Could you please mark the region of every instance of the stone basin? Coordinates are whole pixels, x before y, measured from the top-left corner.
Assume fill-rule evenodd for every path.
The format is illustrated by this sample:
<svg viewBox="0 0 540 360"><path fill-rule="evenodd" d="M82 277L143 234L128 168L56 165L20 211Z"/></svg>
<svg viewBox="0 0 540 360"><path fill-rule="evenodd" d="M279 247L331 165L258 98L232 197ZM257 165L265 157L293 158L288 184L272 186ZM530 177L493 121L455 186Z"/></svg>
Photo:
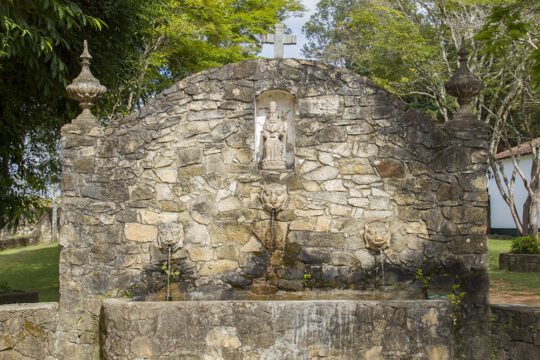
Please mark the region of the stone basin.
<svg viewBox="0 0 540 360"><path fill-rule="evenodd" d="M101 345L104 359L262 359L267 360L310 359L413 359L448 360L454 358L453 322L451 306L447 300L260 300L137 302L120 299L105 299L102 306L102 320Z"/></svg>
<svg viewBox="0 0 540 360"><path fill-rule="evenodd" d="M420 300L425 299L423 294L415 289L388 289L387 291L377 290L360 290L338 289L314 289L302 291L279 291L271 293L259 293L247 290L233 290L208 292L194 291L189 293L174 291L173 300L178 301L183 301L194 300L198 301L205 300L209 301L222 300L258 300L262 301L295 300ZM145 301L165 301L166 296L163 288L161 292L149 294L145 296Z"/></svg>

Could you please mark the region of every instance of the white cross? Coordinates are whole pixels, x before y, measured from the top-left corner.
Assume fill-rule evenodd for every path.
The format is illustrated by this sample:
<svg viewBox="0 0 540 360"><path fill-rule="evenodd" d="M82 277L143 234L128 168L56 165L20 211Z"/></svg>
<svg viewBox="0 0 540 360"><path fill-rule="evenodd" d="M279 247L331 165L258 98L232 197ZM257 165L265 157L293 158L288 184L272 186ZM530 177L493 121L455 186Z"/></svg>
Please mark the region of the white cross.
<svg viewBox="0 0 540 360"><path fill-rule="evenodd" d="M288 35L284 34L284 24L275 24L275 34L262 34L262 43L274 44L274 58L283 58L284 49L284 45L296 44L296 35Z"/></svg>

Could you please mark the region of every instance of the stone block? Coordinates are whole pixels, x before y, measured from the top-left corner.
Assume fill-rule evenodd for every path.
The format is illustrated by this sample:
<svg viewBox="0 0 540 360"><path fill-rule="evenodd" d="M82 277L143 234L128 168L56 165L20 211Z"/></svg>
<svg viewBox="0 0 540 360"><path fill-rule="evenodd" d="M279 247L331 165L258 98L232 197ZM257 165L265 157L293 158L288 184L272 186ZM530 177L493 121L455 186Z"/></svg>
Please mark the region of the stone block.
<svg viewBox="0 0 540 360"><path fill-rule="evenodd" d="M168 168L163 168L155 169L154 171L156 175L162 182L167 183L175 183L177 180L178 170L172 167Z"/></svg>
<svg viewBox="0 0 540 360"><path fill-rule="evenodd" d="M345 241L345 236L341 233L323 233L319 232L297 231L290 231L286 239L290 242L298 244L302 246L325 248L343 248Z"/></svg>
<svg viewBox="0 0 540 360"><path fill-rule="evenodd" d="M190 260L195 262L212 260L214 257L214 251L207 247L202 247L188 246L186 249L188 253L189 257Z"/></svg>
<svg viewBox="0 0 540 360"><path fill-rule="evenodd" d="M304 177L307 180L321 181L328 180L336 178L339 173L339 170L333 167L329 166L322 166L306 174Z"/></svg>
<svg viewBox="0 0 540 360"><path fill-rule="evenodd" d="M319 141L324 142L342 142L346 141L347 137L347 133L346 128L342 127L339 127L334 126L330 127L327 127L319 131Z"/></svg>
<svg viewBox="0 0 540 360"><path fill-rule="evenodd" d="M333 95L329 96L322 96L310 98L299 99L298 104L298 110L301 116L321 116L336 115L339 113L341 106L341 101L339 97L340 96Z"/></svg>
<svg viewBox="0 0 540 360"><path fill-rule="evenodd" d="M197 164L202 162L203 157L203 153L201 149L197 148L185 148L187 149L182 149L178 151L178 167L183 167L189 165Z"/></svg>
<svg viewBox="0 0 540 360"><path fill-rule="evenodd" d="M127 240L139 242L153 242L157 240L158 228L153 225L146 225L138 223L126 223L124 227L124 233Z"/></svg>
<svg viewBox="0 0 540 360"><path fill-rule="evenodd" d="M389 159L384 160L378 160L374 162L374 165L381 177L386 178L403 178L405 175L405 167L401 162Z"/></svg>
<svg viewBox="0 0 540 360"><path fill-rule="evenodd" d="M215 261L210 261L203 264L200 269L198 273L201 276L213 276L235 271L239 269L238 261L226 260L217 260Z"/></svg>

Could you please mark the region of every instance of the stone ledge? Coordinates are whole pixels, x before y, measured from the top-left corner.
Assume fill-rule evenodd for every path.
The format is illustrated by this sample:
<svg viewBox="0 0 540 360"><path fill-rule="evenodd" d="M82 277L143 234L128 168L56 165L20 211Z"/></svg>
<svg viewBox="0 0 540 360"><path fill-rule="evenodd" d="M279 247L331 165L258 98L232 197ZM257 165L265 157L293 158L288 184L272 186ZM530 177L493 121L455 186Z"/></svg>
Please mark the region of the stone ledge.
<svg viewBox="0 0 540 360"><path fill-rule="evenodd" d="M9 304L0 306L0 359L51 360L57 359L56 352L56 334L58 318L58 303L36 303L34 304Z"/></svg>
<svg viewBox="0 0 540 360"><path fill-rule="evenodd" d="M522 254L504 253L499 254L499 265L500 269L511 271L520 272L540 272L540 254Z"/></svg>
<svg viewBox="0 0 540 360"><path fill-rule="evenodd" d="M117 299L108 299L103 302L102 314L103 334L102 350L105 359L174 358L217 358L216 354L226 353L229 359L257 358L294 359L322 358L352 360L395 358L416 358L439 360L454 359L454 346L451 305L446 300L398 300L368 301L364 300L238 301L131 302Z"/></svg>
<svg viewBox="0 0 540 360"><path fill-rule="evenodd" d="M540 306L532 306L509 304L499 304L495 305L491 305L492 319L492 340L494 356L493 358L497 360L516 359L540 359Z"/></svg>

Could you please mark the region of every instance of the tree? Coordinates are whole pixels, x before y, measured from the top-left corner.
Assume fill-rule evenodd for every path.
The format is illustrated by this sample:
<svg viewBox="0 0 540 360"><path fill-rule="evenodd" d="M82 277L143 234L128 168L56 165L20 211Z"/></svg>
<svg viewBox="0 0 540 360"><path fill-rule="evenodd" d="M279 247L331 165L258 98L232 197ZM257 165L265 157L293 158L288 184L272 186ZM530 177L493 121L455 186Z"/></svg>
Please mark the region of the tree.
<svg viewBox="0 0 540 360"><path fill-rule="evenodd" d="M540 143L534 139L540 134L540 105L538 88L540 87L540 53L539 44L540 32L537 25L540 18L540 4L535 1L524 0L500 5L494 7L485 26L476 38L484 41L485 46L484 53L500 62L507 63L514 53L521 54L522 61L511 74L506 86L519 90L509 92L509 94L515 93L518 105L508 109L506 116L494 128L489 161L493 172L494 179L503 198L508 205L519 234L524 235L538 235L538 197L540 193ZM511 152L513 168L510 176L506 176L502 161L498 160L495 155L498 149L502 147L510 148L514 143L523 143L530 147L532 164L530 174L525 174L520 165L520 152ZM527 192L528 197L523 207L521 218L515 202L514 191L516 177L521 178Z"/></svg>
<svg viewBox="0 0 540 360"><path fill-rule="evenodd" d="M305 54L335 63L341 63L357 72L371 77L374 82L400 97L412 106L420 109L443 121L448 121L456 107L456 101L445 92L444 84L454 72L457 66L457 53L463 36L467 41L471 52L468 63L471 70L483 80L486 88L476 100L474 106L477 118L488 123L492 128L494 134L490 148L491 158L495 160L495 154L505 148L540 135L540 125L533 115L538 113L540 96L534 76L538 62L537 49L540 33L537 25L540 14L536 2L527 0L529 7L517 2L490 0L360 0L352 3L347 0L325 0L319 4L318 10L304 29L311 43L304 49ZM517 209L513 209L510 203L518 231L530 231L520 223ZM534 199L525 211L531 220L537 206ZM528 183L531 195L539 185L534 176ZM491 162L494 172L497 163Z"/></svg>
<svg viewBox="0 0 540 360"><path fill-rule="evenodd" d="M104 25L100 20L84 14L78 5L71 1L33 1L25 0L19 1L8 0L0 2L0 200L0 227L4 226L10 219L18 219L24 214L29 217L37 213L34 208L39 208L39 195L45 191L48 183L57 181L58 167L56 156L57 152L57 143L54 139L58 137L58 130L70 110L63 100L62 87L67 81L68 72L69 60L73 37L69 35L86 27L98 30Z"/></svg>
<svg viewBox="0 0 540 360"><path fill-rule="evenodd" d="M176 79L207 68L255 57L260 47L258 35L267 32L277 23L303 9L297 0L153 0L5 0L0 3L0 198L0 227L32 213L29 209L38 204L37 199L45 194L48 184L57 182L59 173L58 146L60 128L76 115L78 106L66 98L65 87L80 71L79 57L83 39L88 39L93 58L91 71L109 90L106 96L95 108L98 115L105 122L116 114L123 114L141 106L159 91L168 86Z"/></svg>

